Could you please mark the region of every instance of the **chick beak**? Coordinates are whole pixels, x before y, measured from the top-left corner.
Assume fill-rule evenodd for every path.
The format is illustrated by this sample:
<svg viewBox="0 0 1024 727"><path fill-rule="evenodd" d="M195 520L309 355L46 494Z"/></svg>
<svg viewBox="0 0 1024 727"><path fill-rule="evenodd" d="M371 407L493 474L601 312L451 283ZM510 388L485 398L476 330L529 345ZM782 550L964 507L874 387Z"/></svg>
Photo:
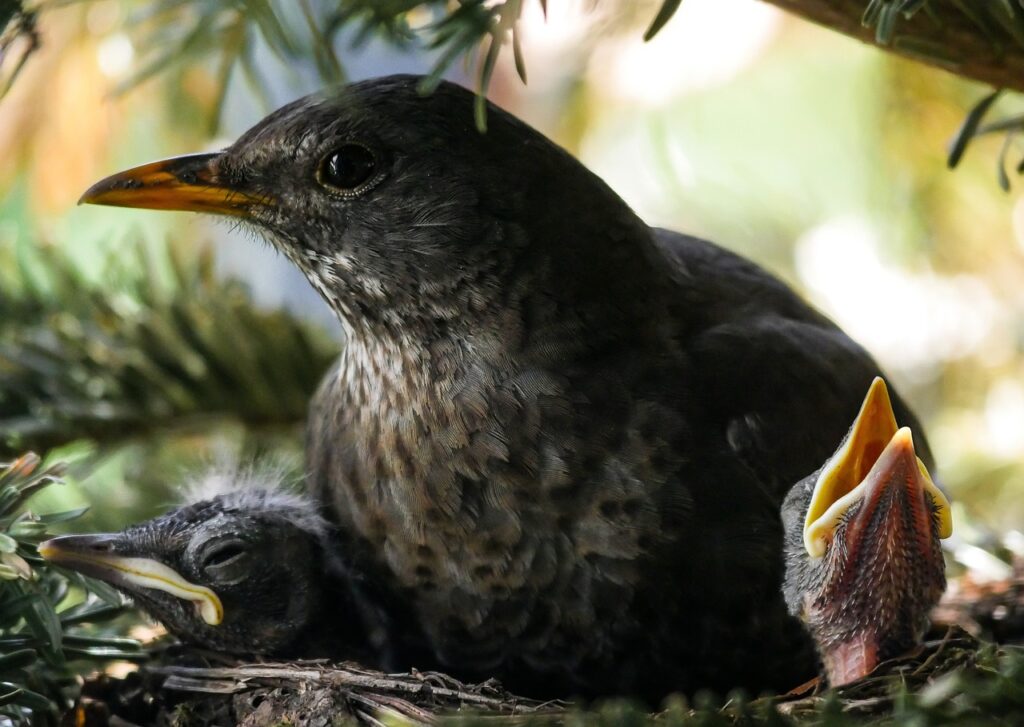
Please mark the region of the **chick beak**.
<svg viewBox="0 0 1024 727"><path fill-rule="evenodd" d="M831 539L835 524L835 511L863 480L880 454L898 430L887 388L883 379L876 376L871 385L860 410L849 433L837 451L822 469L814 488L804 525L804 545L811 558L822 558Z"/></svg>
<svg viewBox="0 0 1024 727"><path fill-rule="evenodd" d="M247 217L255 206L269 206L273 201L269 197L236 188L224 180L219 172L221 153L211 153L176 157L143 165L117 173L94 184L80 198L79 203L162 210L188 211Z"/></svg>
<svg viewBox="0 0 1024 727"><path fill-rule="evenodd" d="M856 515L850 522L845 534L847 552L854 554L851 548L857 548L869 543L875 548L881 547L885 538L894 541L888 547L901 547L919 552L923 556L931 552L934 539L950 537L952 530L951 507L945 495L937 488L924 465L916 455L911 430L903 427L891 439L860 486L863 491L860 495L862 503Z"/></svg>
<svg viewBox="0 0 1024 727"><path fill-rule="evenodd" d="M224 614L223 606L217 594L207 587L189 582L176 571L158 560L133 555L123 536L116 534L63 535L43 542L38 545L39 556L53 563L108 583L131 593L137 593L146 589L162 591L180 599L193 602L201 618L209 625L216 626L222 622Z"/></svg>
<svg viewBox="0 0 1024 727"><path fill-rule="evenodd" d="M931 500L932 506L915 512L915 525L921 538L933 538L933 516L939 538L948 538L952 530L951 508L945 496L934 483L924 465L916 455L910 430L906 428L898 431L889 396L883 379L875 378L847 438L821 471L813 491L804 524L804 545L811 558L821 558L832 541L837 527L853 504L865 501L859 512L863 515L896 484L901 484L900 497L908 507ZM847 528L847 536L852 537L857 527Z"/></svg>

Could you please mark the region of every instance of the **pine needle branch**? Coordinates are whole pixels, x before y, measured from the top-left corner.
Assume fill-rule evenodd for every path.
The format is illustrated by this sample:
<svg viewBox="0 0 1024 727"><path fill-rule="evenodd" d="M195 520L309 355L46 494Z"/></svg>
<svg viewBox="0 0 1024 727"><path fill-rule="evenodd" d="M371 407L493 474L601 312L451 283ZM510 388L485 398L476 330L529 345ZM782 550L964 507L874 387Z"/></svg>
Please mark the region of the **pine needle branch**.
<svg viewBox="0 0 1024 727"><path fill-rule="evenodd" d="M61 711L69 707L78 687L68 662L80 659L107 660L112 659L143 660L144 654L135 640L97 635L79 631L82 624L95 624L120 614L123 606L120 596L102 583L55 569L39 557L36 545L48 537L50 525L77 517L82 511L37 515L23 508L26 501L37 492L60 483L63 469L60 465L44 467L38 455L28 453L7 464L0 463L0 715L16 725L56 724ZM71 593L77 593L78 604L66 608L65 602Z"/></svg>
<svg viewBox="0 0 1024 727"><path fill-rule="evenodd" d="M36 26L38 12L26 9L20 0L0 0L0 100L6 95L32 55L38 50L41 44L41 39Z"/></svg>
<svg viewBox="0 0 1024 727"><path fill-rule="evenodd" d="M130 255L121 253L107 264L106 278L120 279L120 291L90 283L65 259L52 253L22 269L17 285L3 286L15 294L0 294L0 320L13 322L0 328L0 449L52 446L82 438L104 441L137 436L199 417L228 416L252 426L292 425L303 421L309 398L337 350L327 334L281 311L257 311L242 285L214 277L209 249L196 254L171 246L165 266L149 258L141 245Z"/></svg>
<svg viewBox="0 0 1024 727"><path fill-rule="evenodd" d="M1004 58L1011 52L1024 53L1024 5L1017 0L1000 0L988 3L980 3L961 0L868 0L860 22L866 28L874 30L876 43L882 46L893 47L905 54L954 71L963 65L963 58L950 50L950 45L920 34L920 28L900 34L901 25L920 15L929 17L929 29L941 31L943 23L950 24L948 13L951 9L961 24L971 28L987 42L996 56ZM947 164L952 169L958 165L971 141L980 136L997 132L1005 132L996 167L998 182L1005 191L1009 191L1010 182L1006 167L1006 160L1016 133L1024 128L1024 118L1014 117L982 126L983 119L1000 96L1001 89L984 96L968 113L950 143ZM1019 174L1024 172L1024 155L1016 166ZM939 14L945 11L947 20Z"/></svg>
<svg viewBox="0 0 1024 727"><path fill-rule="evenodd" d="M136 47L145 50L137 72L118 88L123 92L155 76L173 73L213 60L219 89L210 119L212 130L217 128L228 82L238 67L266 99L270 94L256 69L254 54L258 39L286 64L304 60L314 65L324 86L345 80L344 59L338 55L342 32L351 31L348 40L355 47L376 36L402 46L417 46L435 51L436 61L421 88L427 94L447 71L462 59L478 58L477 85L480 98L474 113L478 129L486 129L484 97L501 51L509 45L519 74L525 82L526 68L517 30L526 0L333 0L322 2L271 0L148 0L130 21L130 29L137 37ZM1024 2L1011 0L765 0L788 11L893 52L999 87L1024 90ZM63 5L62 0L43 0L28 10L23 0L0 0L0 71L0 99L41 42L36 27L37 14ZM662 0L643 37L650 41L674 17L683 0ZM1013 149L1013 133L1008 135L996 167L1000 184L1008 188L1007 156ZM1012 168L1024 169L1024 158ZM536 0L545 11L546 1ZM1009 131L1021 130L1017 123Z"/></svg>

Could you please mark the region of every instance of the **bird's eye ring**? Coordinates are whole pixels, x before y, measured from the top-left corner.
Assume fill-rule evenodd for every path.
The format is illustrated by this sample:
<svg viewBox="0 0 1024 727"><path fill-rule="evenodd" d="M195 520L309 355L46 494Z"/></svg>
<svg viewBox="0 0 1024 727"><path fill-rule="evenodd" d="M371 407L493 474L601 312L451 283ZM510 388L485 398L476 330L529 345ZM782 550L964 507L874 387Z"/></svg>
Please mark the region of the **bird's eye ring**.
<svg viewBox="0 0 1024 727"><path fill-rule="evenodd" d="M216 569L228 566L242 559L248 555L248 551L243 543L232 541L214 549L204 555L202 567L206 569L212 568Z"/></svg>
<svg viewBox="0 0 1024 727"><path fill-rule="evenodd" d="M319 165L316 176L318 182L332 192L347 197L355 197L372 188L381 178L377 155L366 146L356 143L346 143L326 155Z"/></svg>

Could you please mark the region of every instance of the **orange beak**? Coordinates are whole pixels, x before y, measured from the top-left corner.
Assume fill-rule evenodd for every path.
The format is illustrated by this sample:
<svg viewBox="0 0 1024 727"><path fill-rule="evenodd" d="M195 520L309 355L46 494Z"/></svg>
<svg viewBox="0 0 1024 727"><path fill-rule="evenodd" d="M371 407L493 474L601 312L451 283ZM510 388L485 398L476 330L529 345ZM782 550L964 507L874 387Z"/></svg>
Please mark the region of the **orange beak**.
<svg viewBox="0 0 1024 727"><path fill-rule="evenodd" d="M162 210L177 210L245 217L249 216L253 207L273 205L273 200L267 196L255 194L233 188L222 180L218 171L220 153L181 156L150 163L117 173L94 184L80 198L79 203Z"/></svg>

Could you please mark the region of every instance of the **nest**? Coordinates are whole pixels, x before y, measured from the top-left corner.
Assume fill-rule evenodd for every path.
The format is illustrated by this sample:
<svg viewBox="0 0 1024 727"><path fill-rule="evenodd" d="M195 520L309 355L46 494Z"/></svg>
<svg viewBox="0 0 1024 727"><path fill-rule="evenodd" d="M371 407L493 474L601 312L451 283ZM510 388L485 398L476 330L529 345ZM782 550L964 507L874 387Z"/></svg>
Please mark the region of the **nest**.
<svg viewBox="0 0 1024 727"><path fill-rule="evenodd" d="M910 701L923 715L938 705L957 702L966 710L985 709L970 702L971 685L996 673L1008 654L1017 659L1024 675L1024 650L999 647L978 637L991 637L994 630L1006 642L1024 643L1024 563L1019 563L1014 578L980 585L966 576L956 581L934 615L935 626L929 639L913 653L884 663L863 679L835 690L816 679L787 693L750 700L734 694L724 704L704 695L691 706L683 699L674 699L666 711L647 715L639 706L620 703L591 712L567 702L542 702L511 694L494 680L470 685L438 672L384 673L347 662L336 664L320 661L243 663L220 655L173 648L121 680L102 674L86 682L77 707L65 717L65 724L88 727L154 724L169 727L236 724L248 727L367 725L403 724L430 725L452 721L497 724L661 724L668 725L791 724L812 721L819 725L847 724L850 717L872 720L890 716Z"/></svg>

